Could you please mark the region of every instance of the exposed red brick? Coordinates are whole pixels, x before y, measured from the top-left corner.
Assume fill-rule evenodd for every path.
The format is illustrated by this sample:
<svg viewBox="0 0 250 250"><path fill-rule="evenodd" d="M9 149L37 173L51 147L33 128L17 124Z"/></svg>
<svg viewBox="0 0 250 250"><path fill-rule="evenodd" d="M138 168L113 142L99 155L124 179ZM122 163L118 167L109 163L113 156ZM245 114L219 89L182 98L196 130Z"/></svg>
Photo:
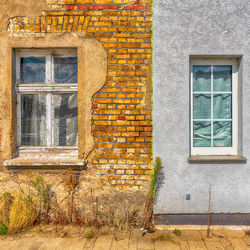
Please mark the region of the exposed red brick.
<svg viewBox="0 0 250 250"><path fill-rule="evenodd" d="M118 120L126 120L126 117L123 115L118 115Z"/></svg>
<svg viewBox="0 0 250 250"><path fill-rule="evenodd" d="M130 5L132 6L127 6L127 10L134 10L135 8L135 6Z"/></svg>
<svg viewBox="0 0 250 250"><path fill-rule="evenodd" d="M63 5L63 9L64 7L67 11L68 10L70 9L69 5Z"/></svg>
<svg viewBox="0 0 250 250"><path fill-rule="evenodd" d="M117 5L108 5L108 9L117 9Z"/></svg>
<svg viewBox="0 0 250 250"><path fill-rule="evenodd" d="M136 6L136 10L144 10L144 6Z"/></svg>
<svg viewBox="0 0 250 250"><path fill-rule="evenodd" d="M107 5L98 5L98 9L102 10L107 9Z"/></svg>
<svg viewBox="0 0 250 250"><path fill-rule="evenodd" d="M89 9L92 10L96 10L98 6L96 5L89 5Z"/></svg>
<svg viewBox="0 0 250 250"><path fill-rule="evenodd" d="M148 10L152 10L152 6L150 5L148 5L144 7L146 8L144 9Z"/></svg>
<svg viewBox="0 0 250 250"><path fill-rule="evenodd" d="M78 9L78 5L71 5L69 6L71 10L77 10Z"/></svg>
<svg viewBox="0 0 250 250"><path fill-rule="evenodd" d="M98 104L92 104L92 109L97 109L98 108Z"/></svg>
<svg viewBox="0 0 250 250"><path fill-rule="evenodd" d="M83 10L87 10L89 7L89 5L79 5L79 9Z"/></svg>

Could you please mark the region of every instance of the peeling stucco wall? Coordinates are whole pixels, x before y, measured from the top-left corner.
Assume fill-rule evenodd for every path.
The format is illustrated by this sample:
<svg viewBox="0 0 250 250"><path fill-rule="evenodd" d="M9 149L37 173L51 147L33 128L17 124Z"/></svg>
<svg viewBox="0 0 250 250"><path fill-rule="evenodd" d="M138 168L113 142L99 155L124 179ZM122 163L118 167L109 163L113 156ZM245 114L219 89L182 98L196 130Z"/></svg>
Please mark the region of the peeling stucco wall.
<svg viewBox="0 0 250 250"><path fill-rule="evenodd" d="M151 27L152 21L151 0L131 1L90 0L87 5L84 1L59 0L48 1L5 2L0 13L0 28L1 40L0 55L4 63L0 68L0 79L3 84L0 91L1 162L14 156L16 151L16 99L11 76L12 68L12 60L11 56L13 48L21 48L78 47L78 70L80 75L78 84L79 140L79 160L87 161L87 167L96 178L106 177L107 184L123 190L136 190L144 187L151 176L152 170L151 162L152 156L151 144L152 132L151 101L152 90L150 85L151 81ZM1 167L0 176L10 173L9 178L18 178L20 173ZM47 176L46 172L38 168L40 174ZM5 177L0 183L8 185ZM29 170L30 175L34 174L36 170ZM88 173L84 169L81 174Z"/></svg>
<svg viewBox="0 0 250 250"><path fill-rule="evenodd" d="M163 170L161 176L160 192L154 213L167 214L176 213L206 213L208 208L209 188L210 184L212 196L210 213L249 213L250 199L249 193L250 187L250 168L249 164L250 150L250 136L249 132L250 120L248 109L250 102L249 86L250 74L250 49L249 45L250 37L250 15L249 11L250 2L246 0L235 1L197 0L156 0L154 4L154 34L153 38L154 42L153 83L154 102L153 117L154 136L153 147L154 156L161 156L163 163ZM240 153L247 158L247 163L211 163L195 164L188 163L190 139L189 121L190 117L189 60L189 55L218 55L217 58L226 55L235 55L242 56L239 68L239 135ZM191 200L186 200L186 194L191 194Z"/></svg>
<svg viewBox="0 0 250 250"><path fill-rule="evenodd" d="M72 171L56 172L58 171L35 171L26 170L16 172L10 171L0 172L0 196L6 192L15 197L19 195L29 195L34 198L35 191L32 186L32 182L36 181L38 177L46 187L49 187L49 194L51 198L49 202L50 209L48 214L46 214L51 222L58 223L68 223L73 222L85 225L91 225L94 223L99 223L99 225L119 226L125 228L131 223L131 225L140 225L142 222L147 192L147 186L137 191L127 192L121 191L113 188L104 176L96 176L95 173L90 171L81 173ZM128 225L122 224L127 222Z"/></svg>

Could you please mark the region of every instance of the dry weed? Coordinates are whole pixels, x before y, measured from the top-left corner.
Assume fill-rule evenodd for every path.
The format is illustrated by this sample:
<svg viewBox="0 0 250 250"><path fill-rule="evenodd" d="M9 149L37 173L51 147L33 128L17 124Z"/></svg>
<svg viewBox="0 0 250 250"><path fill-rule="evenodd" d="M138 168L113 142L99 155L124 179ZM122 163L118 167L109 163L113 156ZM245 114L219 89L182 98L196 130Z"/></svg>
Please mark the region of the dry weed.
<svg viewBox="0 0 250 250"><path fill-rule="evenodd" d="M16 195L14 199L10 209L9 222L9 232L11 233L15 233L27 228L33 225L37 219L39 214L39 212L36 207L37 207L37 202L30 196L26 194L26 195L20 192L20 193Z"/></svg>
<svg viewBox="0 0 250 250"><path fill-rule="evenodd" d="M10 193L6 192L0 197L0 224L3 224L7 226L9 222L9 218L10 208L14 198Z"/></svg>
<svg viewBox="0 0 250 250"><path fill-rule="evenodd" d="M31 180L31 186L34 190L36 192L32 194L37 198L38 202L39 216L39 220L45 222L49 222L49 215L51 207L51 202L53 195L52 191L51 190L51 185L47 184L41 176L37 176L35 180Z"/></svg>
<svg viewBox="0 0 250 250"><path fill-rule="evenodd" d="M140 213L141 211L139 210L140 206L144 201L143 197L139 198L133 193L126 193L118 191L115 191L113 194L103 195L98 198L94 203L94 209L95 213L93 213L92 221L96 226L98 223L95 221L99 221L99 226L105 225L111 228L115 228L118 230L128 230L129 228L139 226L141 222L140 217L141 219Z"/></svg>
<svg viewBox="0 0 250 250"><path fill-rule="evenodd" d="M171 234L171 232L165 233L161 232L163 233L157 233L150 238L154 241L168 241L174 243L176 242L172 239Z"/></svg>
<svg viewBox="0 0 250 250"><path fill-rule="evenodd" d="M4 199L0 199L0 224L6 224L10 233L15 233L28 228L36 224L46 224L82 226L91 228L98 233L105 227L106 232L121 230L127 231L131 228L137 227L142 224L143 214L143 209L145 202L146 193L141 190L133 192L125 192L111 188L108 184L104 190L103 185L98 186L99 184L92 187L96 180L92 175L89 186L82 192L81 188L78 188L77 177L69 171L64 177L62 184L66 185L64 191L66 195L62 198L55 192L53 192L52 186L46 183L44 179L40 176L30 181L30 185L26 191L18 189L13 197L9 194L5 194ZM102 185L102 180L98 182Z"/></svg>
<svg viewBox="0 0 250 250"><path fill-rule="evenodd" d="M86 230L85 233L85 237L88 239L92 239L94 236L95 235L93 231L90 231Z"/></svg>

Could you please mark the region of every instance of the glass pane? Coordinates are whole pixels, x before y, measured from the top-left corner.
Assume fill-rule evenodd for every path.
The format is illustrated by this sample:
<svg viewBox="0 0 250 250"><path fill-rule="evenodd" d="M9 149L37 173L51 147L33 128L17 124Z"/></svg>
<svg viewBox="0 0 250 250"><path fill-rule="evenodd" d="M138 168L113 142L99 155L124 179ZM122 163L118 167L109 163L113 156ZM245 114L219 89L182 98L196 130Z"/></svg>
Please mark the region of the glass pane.
<svg viewBox="0 0 250 250"><path fill-rule="evenodd" d="M194 94L193 107L193 118L196 119L207 119L211 118L211 95L209 94Z"/></svg>
<svg viewBox="0 0 250 250"><path fill-rule="evenodd" d="M197 92L207 91L211 91L211 66L193 66L193 91L199 91Z"/></svg>
<svg viewBox="0 0 250 250"><path fill-rule="evenodd" d="M65 94L57 94L53 95L54 111L54 146L75 146L77 145L78 135L78 113L77 94L75 93L67 93Z"/></svg>
<svg viewBox="0 0 250 250"><path fill-rule="evenodd" d="M26 146L46 146L46 95L42 94L22 94L21 97L21 145Z"/></svg>
<svg viewBox="0 0 250 250"><path fill-rule="evenodd" d="M213 114L213 118L216 119L231 119L231 94L215 94L213 98L213 110L214 108Z"/></svg>
<svg viewBox="0 0 250 250"><path fill-rule="evenodd" d="M219 91L231 91L232 73L232 66L214 66L213 69L214 80L213 81L213 87L214 91L218 92Z"/></svg>
<svg viewBox="0 0 250 250"><path fill-rule="evenodd" d="M218 147L231 147L232 145L232 125L231 121L219 121L215 122L214 123L213 131L214 133L213 146Z"/></svg>
<svg viewBox="0 0 250 250"><path fill-rule="evenodd" d="M211 122L206 122L194 121L193 126L193 146L196 147L210 147L211 145Z"/></svg>
<svg viewBox="0 0 250 250"><path fill-rule="evenodd" d="M23 57L21 58L20 67L20 82L23 83L29 84L30 83L44 83L45 81L45 57Z"/></svg>
<svg viewBox="0 0 250 250"><path fill-rule="evenodd" d="M77 57L54 57L54 79L55 83L77 83Z"/></svg>

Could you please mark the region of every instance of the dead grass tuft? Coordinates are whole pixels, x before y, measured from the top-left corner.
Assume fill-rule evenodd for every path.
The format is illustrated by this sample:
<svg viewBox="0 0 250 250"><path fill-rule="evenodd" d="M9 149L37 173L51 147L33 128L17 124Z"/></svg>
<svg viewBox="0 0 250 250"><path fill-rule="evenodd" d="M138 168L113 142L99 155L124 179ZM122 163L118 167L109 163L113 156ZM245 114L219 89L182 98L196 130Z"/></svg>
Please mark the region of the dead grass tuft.
<svg viewBox="0 0 250 250"><path fill-rule="evenodd" d="M0 198L0 224L6 225L7 226L9 222L9 218L10 208L14 198L10 193L6 192L5 193L4 192Z"/></svg>
<svg viewBox="0 0 250 250"><path fill-rule="evenodd" d="M9 224L8 228L10 233L15 233L20 231L26 229L34 224L38 217L39 213L37 209L37 203L31 196L27 195L24 194L20 192L20 193L16 195L14 199L10 209L9 220Z"/></svg>

